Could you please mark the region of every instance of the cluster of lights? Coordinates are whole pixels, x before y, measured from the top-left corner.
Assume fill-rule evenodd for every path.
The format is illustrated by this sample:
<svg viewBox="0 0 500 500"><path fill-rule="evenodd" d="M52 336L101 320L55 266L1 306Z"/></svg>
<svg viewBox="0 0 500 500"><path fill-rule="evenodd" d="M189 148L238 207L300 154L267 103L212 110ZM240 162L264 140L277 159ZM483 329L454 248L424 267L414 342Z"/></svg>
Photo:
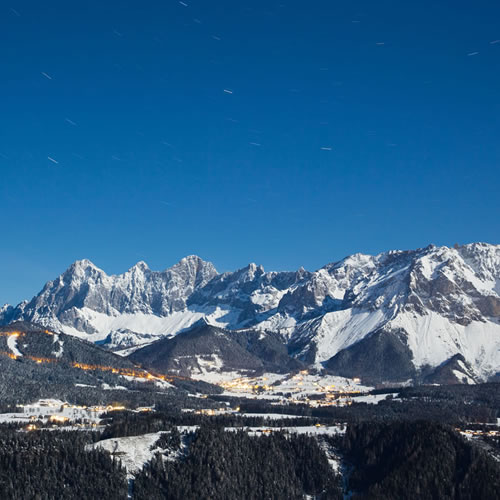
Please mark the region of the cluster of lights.
<svg viewBox="0 0 500 500"><path fill-rule="evenodd" d="M15 331L8 331L4 332L0 332L0 336L9 337L18 337L25 336L25 332ZM54 333L49 331L50 330L44 330L43 334L44 333L51 336L55 335Z"/></svg>
<svg viewBox="0 0 500 500"><path fill-rule="evenodd" d="M466 430L462 431L459 427L455 429L462 434L470 437L473 436L491 436L493 437L500 436L500 431L498 430L491 430L487 431L479 430Z"/></svg>
<svg viewBox="0 0 500 500"><path fill-rule="evenodd" d="M234 413L239 411L239 406L238 408L234 410L230 408L225 407L225 408L214 409L212 408L205 409L201 409L194 411L194 413L200 415L213 416L218 415L229 414Z"/></svg>
<svg viewBox="0 0 500 500"><path fill-rule="evenodd" d="M10 352L2 351L0 351L0 354L4 355L12 359L17 359L17 356L14 354Z"/></svg>
<svg viewBox="0 0 500 500"><path fill-rule="evenodd" d="M269 385L263 382L267 380L264 376L263 379L247 377L242 377L227 381L219 382L219 385L230 392L258 394L264 392L269 392L274 395L277 392L295 394L286 398L287 402L293 404L306 404L312 407L327 406L343 406L352 404L351 395L361 393L361 391L343 387L338 387L334 385L322 384L321 380L316 382L311 382L312 386L311 390L307 390L305 386L310 383L304 379L310 372L307 370L303 370L288 379L285 384L279 384ZM317 393L318 397L307 397L312 392Z"/></svg>
<svg viewBox="0 0 500 500"><path fill-rule="evenodd" d="M19 337L23 335L21 332L13 331L9 332L0 332L0 336L7 337Z"/></svg>
<svg viewBox="0 0 500 500"><path fill-rule="evenodd" d="M29 355L23 355L24 358L29 359L39 364L46 363L54 363L58 361L57 359L53 358L42 358ZM19 358L19 356L16 356L14 353L5 351L0 351L0 354L8 357L15 360Z"/></svg>
<svg viewBox="0 0 500 500"><path fill-rule="evenodd" d="M72 362L72 367L87 371L106 371L110 372L114 374L136 378L151 380L158 379L165 380L168 378L163 375L154 376L147 372L134 370L129 368L119 368L107 366L84 364L86 363Z"/></svg>
<svg viewBox="0 0 500 500"><path fill-rule="evenodd" d="M53 407L71 408L86 411L87 413L87 417L83 417L88 419L88 413L99 413L126 410L126 406L120 405L94 406L83 406L71 405L67 403L61 405L48 402L41 402L40 407L48 406ZM47 418L47 422L54 424L66 424L71 422L72 418L66 415L52 414L47 416L37 415L39 416L32 415L30 419L32 423L28 424L25 428L26 431L35 431L40 429L38 421ZM74 424L79 427L86 428L99 426L95 421L93 422ZM30 408L35 409L36 405L16 405L19 407ZM135 411L142 412L146 411L145 407ZM155 411L148 408L148 411ZM82 416L77 416L77 418L82 418Z"/></svg>
<svg viewBox="0 0 500 500"><path fill-rule="evenodd" d="M229 391L242 392L255 392L268 391L272 389L270 385L264 384L263 385L255 383L255 379L243 378L239 378L229 381L223 381L219 383L220 386Z"/></svg>

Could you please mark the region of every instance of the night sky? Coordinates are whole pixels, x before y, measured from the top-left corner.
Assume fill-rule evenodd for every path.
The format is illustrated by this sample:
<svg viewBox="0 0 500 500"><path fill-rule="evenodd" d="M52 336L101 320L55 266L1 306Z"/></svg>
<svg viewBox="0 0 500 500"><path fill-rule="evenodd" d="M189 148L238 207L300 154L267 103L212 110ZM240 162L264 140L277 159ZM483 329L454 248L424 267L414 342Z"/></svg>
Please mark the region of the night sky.
<svg viewBox="0 0 500 500"><path fill-rule="evenodd" d="M213 262L220 271L233 270L254 261L269 270L315 269L350 254L479 241L499 243L500 133L500 3L489 0L428 2L384 1L287 0L38 1L6 0L0 5L0 209L2 226L0 252L0 303L30 298L77 259L88 258L109 273L121 273L142 259L153 269L163 269L193 253Z"/></svg>

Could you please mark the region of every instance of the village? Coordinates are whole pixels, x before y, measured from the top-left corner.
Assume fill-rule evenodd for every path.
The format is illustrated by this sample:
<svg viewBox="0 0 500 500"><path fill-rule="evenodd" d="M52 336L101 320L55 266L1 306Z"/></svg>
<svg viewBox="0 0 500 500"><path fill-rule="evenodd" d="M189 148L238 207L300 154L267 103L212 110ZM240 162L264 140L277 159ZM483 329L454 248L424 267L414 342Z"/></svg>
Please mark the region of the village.
<svg viewBox="0 0 500 500"><path fill-rule="evenodd" d="M0 423L13 423L26 424L25 430L30 431L37 430L42 427L51 427L56 428L70 425L72 429L90 430L104 427L100 423L103 414L110 412L128 410L125 406L117 404L113 405L97 405L93 406L75 405L55 399L41 399L36 402L29 404L20 404L16 405L18 412L4 413L0 413ZM132 411L141 413L154 411L154 407L139 407Z"/></svg>
<svg viewBox="0 0 500 500"><path fill-rule="evenodd" d="M375 403L383 399L388 395L367 395L372 387L362 386L359 378L349 379L335 376L319 374L308 370L303 370L293 375L286 375L269 373L259 376L236 377L231 379L221 380L216 383L224 389L224 394L230 396L269 400L270 404L281 405L285 404L306 405L312 408L334 406L349 406L361 397L365 400L358 402Z"/></svg>

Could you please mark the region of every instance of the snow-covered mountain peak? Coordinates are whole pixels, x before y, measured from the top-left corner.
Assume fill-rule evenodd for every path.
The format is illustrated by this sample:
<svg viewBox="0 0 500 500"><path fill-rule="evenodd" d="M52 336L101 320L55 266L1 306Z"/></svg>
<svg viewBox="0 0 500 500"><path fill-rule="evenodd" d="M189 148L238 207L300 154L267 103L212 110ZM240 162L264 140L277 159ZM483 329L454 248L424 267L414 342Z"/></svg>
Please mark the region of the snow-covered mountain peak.
<svg viewBox="0 0 500 500"><path fill-rule="evenodd" d="M41 292L26 305L18 306L13 314L14 318L23 317L53 328L70 332L101 333L102 325L109 323L105 318L113 318L125 314L135 314L165 316L185 308L187 299L197 288L208 283L217 273L213 265L197 257L187 257L171 268L163 272L151 271L144 262L140 262L124 273L110 276L87 260L76 261L62 274L54 280L47 283ZM7 312L3 312L3 317L7 318ZM119 328L127 328L126 323Z"/></svg>
<svg viewBox="0 0 500 500"><path fill-rule="evenodd" d="M87 259L76 260L73 264L72 263L69 267L63 274L62 276L66 276L80 278L87 278L98 275L105 275L106 273L95 265L94 263Z"/></svg>
<svg viewBox="0 0 500 500"><path fill-rule="evenodd" d="M413 260L409 277L409 283L408 298L405 309L424 315L429 311L436 312L458 324L467 325L474 321L484 321L492 317L496 318L500 317L500 301L498 285L500 273L499 259L500 247L492 245L474 244L456 248L441 247L427 248Z"/></svg>
<svg viewBox="0 0 500 500"><path fill-rule="evenodd" d="M245 282L252 281L257 278L265 274L264 267L260 265L254 263L250 263L250 264L241 270L240 279L241 282Z"/></svg>
<svg viewBox="0 0 500 500"><path fill-rule="evenodd" d="M77 260L71 264L70 268L78 269L81 268L86 268L90 267L93 268L97 268L93 262L88 259L83 258L85 259L81 259Z"/></svg>
<svg viewBox="0 0 500 500"><path fill-rule="evenodd" d="M337 269L342 268L357 268L369 266L373 265L373 262L375 258L371 255L361 253L357 253L346 257L340 261L324 266L327 268Z"/></svg>
<svg viewBox="0 0 500 500"><path fill-rule="evenodd" d="M176 264L167 270L170 270L182 268L197 268L210 267L215 269L212 263L208 262L204 260L200 257L196 255L190 255L183 258Z"/></svg>
<svg viewBox="0 0 500 500"><path fill-rule="evenodd" d="M140 272L142 273L150 271L150 269L146 262L142 261L140 261L130 268L128 272Z"/></svg>
<svg viewBox="0 0 500 500"><path fill-rule="evenodd" d="M500 368L500 246L481 243L450 247L432 245L414 250L394 250L375 255L355 254L310 273L302 268L295 272L265 272L264 268L253 263L237 271L218 274L214 266L196 256L188 256L164 271L152 271L141 261L123 274L110 276L86 260L76 262L59 277L45 285L41 293L28 303L0 309L0 322L22 319L41 323L64 332L80 335L93 334L92 339L104 339L109 333L126 331L130 340L181 332L204 315L212 325L232 329L255 328L261 331L272 331L286 339L288 349L301 359L312 363L325 362L349 348L362 357L365 348L359 347L370 339L369 349L381 349L381 356L401 355L406 374L411 372L411 368L442 363L458 353L482 376ZM330 366L349 367L347 360L338 359Z"/></svg>
<svg viewBox="0 0 500 500"><path fill-rule="evenodd" d="M500 280L500 245L493 245L485 243L473 243L459 247L458 246L457 252L461 255L463 259L474 271L481 279L492 282L494 281L497 288L497 293L500 293L500 288L497 287Z"/></svg>
<svg viewBox="0 0 500 500"><path fill-rule="evenodd" d="M202 286L207 283L219 273L211 262L208 262L195 255L191 255L180 260L177 264L166 270L166 273L170 275L170 276L177 275L181 276L189 281L191 286L197 287Z"/></svg>

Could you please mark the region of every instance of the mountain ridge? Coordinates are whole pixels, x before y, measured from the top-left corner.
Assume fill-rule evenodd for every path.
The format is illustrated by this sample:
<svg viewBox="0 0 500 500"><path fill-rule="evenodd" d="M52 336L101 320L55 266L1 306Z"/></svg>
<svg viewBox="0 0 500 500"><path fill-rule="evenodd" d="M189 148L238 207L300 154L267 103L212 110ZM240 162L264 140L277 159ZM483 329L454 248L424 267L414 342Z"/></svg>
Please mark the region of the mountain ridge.
<svg viewBox="0 0 500 500"><path fill-rule="evenodd" d="M133 347L184 331L204 316L215 326L231 330L249 328L276 333L283 338L291 355L300 361L317 366L344 366L346 361L339 362L349 352L350 361L359 367L372 335L400 340L407 351L401 365L407 367L407 360L417 371L426 366L436 367L459 353L471 368L470 379L486 379L500 371L500 246L483 243L472 244L450 247L430 245L416 250L393 250L375 255L355 254L311 272L302 268L296 271L266 272L263 267L252 264L233 272L218 273L213 265L196 256L188 256L164 271L152 271L142 260L123 274L110 276L87 260L77 261L56 279L48 282L36 297L15 307L5 305L0 311L0 323L20 319L31 321L94 341L107 341L109 347ZM389 370L379 370L377 377L395 377ZM395 344L384 340L385 349L393 349ZM380 350L380 359L385 359L390 353Z"/></svg>

